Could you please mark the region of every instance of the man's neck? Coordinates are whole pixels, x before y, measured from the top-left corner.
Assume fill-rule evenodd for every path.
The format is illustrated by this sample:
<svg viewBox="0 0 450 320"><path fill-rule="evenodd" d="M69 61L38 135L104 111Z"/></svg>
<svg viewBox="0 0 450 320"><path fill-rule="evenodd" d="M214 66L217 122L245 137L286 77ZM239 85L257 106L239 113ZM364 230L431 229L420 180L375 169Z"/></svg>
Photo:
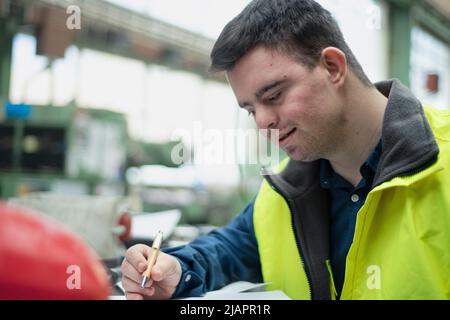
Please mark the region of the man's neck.
<svg viewBox="0 0 450 320"><path fill-rule="evenodd" d="M383 120L387 102L387 98L382 95L376 88L369 88L356 85L349 90L349 96L348 103L345 110L348 121L348 125L343 131L342 144L340 144L335 153L328 158L334 171L356 187L362 178L360 168L377 145L381 137Z"/></svg>

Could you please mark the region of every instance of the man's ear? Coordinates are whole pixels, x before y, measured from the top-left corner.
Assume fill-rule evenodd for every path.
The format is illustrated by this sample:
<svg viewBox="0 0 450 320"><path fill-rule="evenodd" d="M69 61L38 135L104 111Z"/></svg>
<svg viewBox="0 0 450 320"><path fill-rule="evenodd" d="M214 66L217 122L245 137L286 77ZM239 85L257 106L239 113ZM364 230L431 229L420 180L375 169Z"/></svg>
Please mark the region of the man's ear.
<svg viewBox="0 0 450 320"><path fill-rule="evenodd" d="M333 47L328 47L323 49L321 53L321 63L328 72L330 79L334 84L338 85L342 85L347 75L348 69L346 56L344 52L337 48Z"/></svg>

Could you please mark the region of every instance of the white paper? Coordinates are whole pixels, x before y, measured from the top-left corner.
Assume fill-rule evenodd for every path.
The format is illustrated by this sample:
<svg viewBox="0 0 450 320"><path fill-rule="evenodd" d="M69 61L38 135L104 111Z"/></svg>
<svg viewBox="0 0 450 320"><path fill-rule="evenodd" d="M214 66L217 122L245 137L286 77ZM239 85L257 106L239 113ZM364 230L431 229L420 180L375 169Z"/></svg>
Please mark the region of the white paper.
<svg viewBox="0 0 450 320"><path fill-rule="evenodd" d="M178 300L291 300L286 294L281 291L264 291L265 287L268 283L254 283L243 281L239 281L230 284L218 290L207 292L204 296L200 297L192 297L180 299ZM108 300L126 300L125 296L116 295L114 296L110 296Z"/></svg>
<svg viewBox="0 0 450 320"><path fill-rule="evenodd" d="M112 295L108 297L108 300L127 300L125 295Z"/></svg>
<svg viewBox="0 0 450 320"><path fill-rule="evenodd" d="M184 300L291 300L286 294L281 291L276 290L274 291L264 291L266 286L269 283L254 283L243 281L239 281L230 284L218 290L207 292L204 296L200 297L192 297L181 299Z"/></svg>
<svg viewBox="0 0 450 320"><path fill-rule="evenodd" d="M226 292L216 293L212 294L208 293L202 297L196 297L186 298L182 300L291 300L286 294L281 291L276 290L274 291L252 292L242 292L238 293Z"/></svg>
<svg viewBox="0 0 450 320"><path fill-rule="evenodd" d="M218 290L208 292L210 293L208 294L222 293L227 292L232 293L236 293L250 291L265 291L265 286L266 288L267 283L255 283L244 281L238 281L230 284Z"/></svg>
<svg viewBox="0 0 450 320"><path fill-rule="evenodd" d="M156 236L159 230L162 230L164 239L168 239L173 232L179 221L181 217L181 211L176 209L177 210L172 210L149 213L145 212L137 214L132 212L131 234L132 238L137 238L148 239L153 240Z"/></svg>

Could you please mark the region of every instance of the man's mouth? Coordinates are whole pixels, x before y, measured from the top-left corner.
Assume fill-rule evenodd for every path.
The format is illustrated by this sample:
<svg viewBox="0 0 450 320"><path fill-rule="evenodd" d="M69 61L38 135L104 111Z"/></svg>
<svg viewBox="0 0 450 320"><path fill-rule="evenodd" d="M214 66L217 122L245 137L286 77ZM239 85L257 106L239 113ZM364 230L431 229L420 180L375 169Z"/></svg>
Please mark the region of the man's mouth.
<svg viewBox="0 0 450 320"><path fill-rule="evenodd" d="M279 139L279 143L280 145L284 143L286 141L287 141L290 136L296 131L296 128L294 128L292 129L288 132L281 135L280 135Z"/></svg>

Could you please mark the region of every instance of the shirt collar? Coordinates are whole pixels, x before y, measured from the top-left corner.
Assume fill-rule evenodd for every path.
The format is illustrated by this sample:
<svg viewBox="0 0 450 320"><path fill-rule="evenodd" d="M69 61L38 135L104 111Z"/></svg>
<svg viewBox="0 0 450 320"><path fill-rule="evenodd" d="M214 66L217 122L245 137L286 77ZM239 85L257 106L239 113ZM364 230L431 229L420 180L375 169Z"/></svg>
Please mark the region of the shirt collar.
<svg viewBox="0 0 450 320"><path fill-rule="evenodd" d="M319 175L321 187L325 189L333 188L346 187L343 184L343 179L339 179L338 175L334 171L331 166L328 160L324 159L320 159L320 164ZM363 178L365 181L371 174L373 175L375 174L381 154L382 148L382 143L380 138L380 140L367 159L360 168L360 171Z"/></svg>

